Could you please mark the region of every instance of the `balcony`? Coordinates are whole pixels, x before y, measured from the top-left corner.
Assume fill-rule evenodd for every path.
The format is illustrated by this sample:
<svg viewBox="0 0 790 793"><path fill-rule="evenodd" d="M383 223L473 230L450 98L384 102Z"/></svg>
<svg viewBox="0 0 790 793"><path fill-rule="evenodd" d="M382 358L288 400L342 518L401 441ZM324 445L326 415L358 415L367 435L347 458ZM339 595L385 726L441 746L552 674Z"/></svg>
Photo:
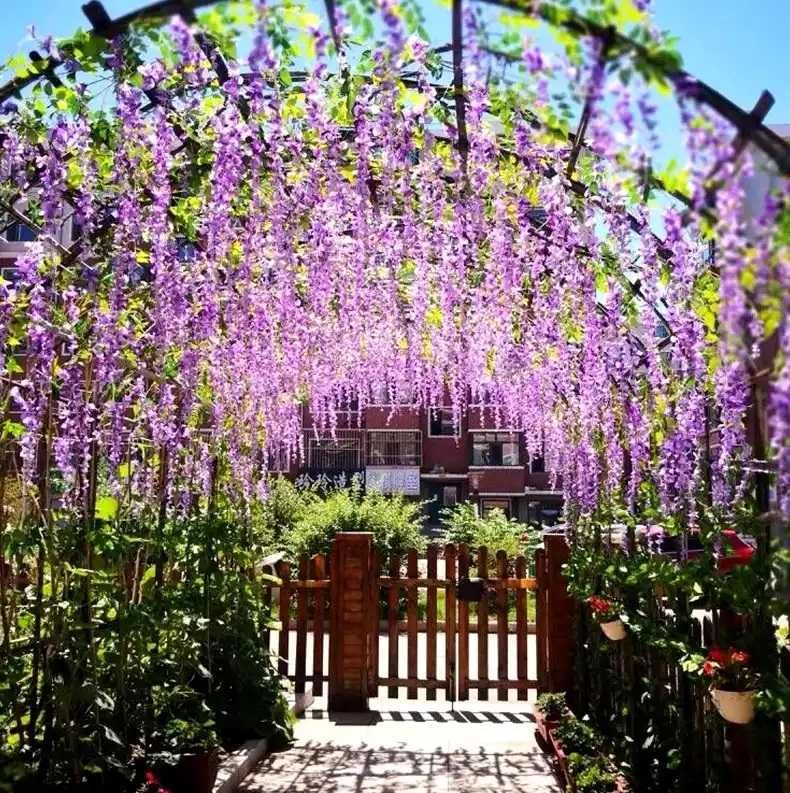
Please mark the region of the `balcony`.
<svg viewBox="0 0 790 793"><path fill-rule="evenodd" d="M308 473L333 475L345 472L350 473L362 471L364 467L364 430L358 429L337 429L333 435L323 430L317 434L310 430L305 431L305 468Z"/></svg>
<svg viewBox="0 0 790 793"><path fill-rule="evenodd" d="M386 467L419 467L422 463L422 433L418 430L369 430L367 440L367 466Z"/></svg>

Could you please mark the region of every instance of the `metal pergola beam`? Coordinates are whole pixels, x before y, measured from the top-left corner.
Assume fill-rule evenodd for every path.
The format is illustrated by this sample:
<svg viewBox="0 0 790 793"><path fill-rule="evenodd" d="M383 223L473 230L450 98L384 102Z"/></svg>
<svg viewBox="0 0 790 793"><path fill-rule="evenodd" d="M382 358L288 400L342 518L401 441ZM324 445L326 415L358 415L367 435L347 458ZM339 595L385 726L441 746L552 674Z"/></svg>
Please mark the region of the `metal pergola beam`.
<svg viewBox="0 0 790 793"><path fill-rule="evenodd" d="M560 8L549 3L535 3L528 0L476 0L481 2L521 13L528 16L537 16L549 25L560 26L576 36L592 36L605 43L611 35L611 44L636 55L666 77L681 95L690 96L707 105L732 124L745 139L759 148L774 161L785 176L790 176L790 145L753 116L706 83L682 69L668 68L649 51L647 47L620 33L564 7ZM561 11L559 15L551 13Z"/></svg>

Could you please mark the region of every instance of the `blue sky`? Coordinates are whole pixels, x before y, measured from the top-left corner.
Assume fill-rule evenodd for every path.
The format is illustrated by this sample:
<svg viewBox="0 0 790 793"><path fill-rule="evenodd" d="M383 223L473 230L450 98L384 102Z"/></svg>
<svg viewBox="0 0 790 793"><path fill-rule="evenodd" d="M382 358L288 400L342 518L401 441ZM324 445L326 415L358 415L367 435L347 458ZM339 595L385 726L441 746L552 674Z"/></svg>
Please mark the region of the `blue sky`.
<svg viewBox="0 0 790 793"><path fill-rule="evenodd" d="M763 88L771 90L777 101L767 119L767 123L790 123L790 11L786 0L654 0L655 16L660 27L670 30L678 37L686 68L749 110ZM3 21L0 27L0 61L20 50L27 51L31 42L25 41L27 26L34 23L40 34L68 35L78 26L86 24L80 9L82 0L0 0ZM145 4L150 0L104 0L105 6L113 17ZM435 0L425 0L429 20L446 19L447 11L439 8Z"/></svg>

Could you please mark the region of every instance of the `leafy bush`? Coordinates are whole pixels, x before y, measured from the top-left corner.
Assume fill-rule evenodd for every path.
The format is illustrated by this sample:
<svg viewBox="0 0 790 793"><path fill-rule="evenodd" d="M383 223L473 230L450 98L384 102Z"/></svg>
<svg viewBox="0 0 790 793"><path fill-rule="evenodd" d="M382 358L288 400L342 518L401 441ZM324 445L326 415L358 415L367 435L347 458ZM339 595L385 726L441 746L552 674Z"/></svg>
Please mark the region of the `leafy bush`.
<svg viewBox="0 0 790 793"><path fill-rule="evenodd" d="M372 493L363 495L358 487L331 492L325 499L317 499L306 506L290 533L283 537L283 546L293 561L302 556L329 552L332 540L337 532L355 531L372 532L374 536L374 543L382 558L392 553L404 554L410 547L422 551L426 543L420 531L424 520L421 503L407 500L401 496L388 496Z"/></svg>
<svg viewBox="0 0 790 793"><path fill-rule="evenodd" d="M571 753L568 758L569 768L577 793L614 793L617 789L617 775L612 769L611 764L608 759L600 755L590 756L577 753Z"/></svg>
<svg viewBox="0 0 790 793"><path fill-rule="evenodd" d="M565 713L567 709L566 695L562 692L557 693L544 693L537 697L536 705L546 719L552 721L559 721Z"/></svg>
<svg viewBox="0 0 790 793"><path fill-rule="evenodd" d="M445 528L444 535L445 541L458 544L463 543L473 548L484 546L489 548L492 564L495 565L495 552L504 549L511 561L520 555L528 554L535 544L538 533L531 527L512 518L508 518L502 510L494 509L485 516L479 515L477 505L464 501L454 508L442 510L441 516Z"/></svg>
<svg viewBox="0 0 790 793"><path fill-rule="evenodd" d="M557 726L554 733L566 752L593 755L600 751L602 740L599 734L588 724L580 720L570 712L566 712Z"/></svg>
<svg viewBox="0 0 790 793"><path fill-rule="evenodd" d="M267 552L281 549L285 538L290 535L301 518L320 498L315 489L307 487L299 487L284 477L277 477L272 479L269 489L268 497L264 500L254 502L251 507L251 520L254 534Z"/></svg>

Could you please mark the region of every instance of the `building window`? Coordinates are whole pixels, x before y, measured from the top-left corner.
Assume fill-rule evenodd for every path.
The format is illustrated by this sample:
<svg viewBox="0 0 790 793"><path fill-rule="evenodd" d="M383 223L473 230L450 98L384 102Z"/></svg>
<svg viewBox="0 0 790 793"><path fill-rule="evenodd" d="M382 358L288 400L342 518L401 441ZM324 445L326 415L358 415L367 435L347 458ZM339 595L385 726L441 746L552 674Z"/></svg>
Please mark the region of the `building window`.
<svg viewBox="0 0 790 793"><path fill-rule="evenodd" d="M557 501L547 501L539 500L529 502L528 507L528 522L535 524L546 526L553 526L560 522L562 518L562 503Z"/></svg>
<svg viewBox="0 0 790 793"><path fill-rule="evenodd" d="M472 466L519 466L519 443L518 436L512 433L494 432L492 433L477 433L473 434L472 455Z"/></svg>
<svg viewBox="0 0 790 793"><path fill-rule="evenodd" d="M3 236L7 242L19 243L32 242L37 239L37 232L33 229L22 223L14 220L10 224L6 226L3 232Z"/></svg>
<svg viewBox="0 0 790 793"><path fill-rule="evenodd" d="M374 431L370 430L368 434L367 445L367 466L421 466L421 433L417 431L395 431L389 430Z"/></svg>
<svg viewBox="0 0 790 793"><path fill-rule="evenodd" d="M415 401L413 396L406 394L402 392L392 391L385 385L379 385L371 389L371 400L370 404L373 406L409 406L414 405Z"/></svg>
<svg viewBox="0 0 790 793"><path fill-rule="evenodd" d="M542 456L535 456L530 459L530 472L534 474L537 473L545 473L545 465L544 460Z"/></svg>
<svg viewBox="0 0 790 793"><path fill-rule="evenodd" d="M269 452L268 456L268 463L267 470L271 472L279 472L281 473L290 471L290 457L289 450L285 447L280 447L275 450Z"/></svg>
<svg viewBox="0 0 790 793"><path fill-rule="evenodd" d="M482 500L482 515L484 518L489 516L494 509L499 510L503 512L507 518L511 518L511 503L509 498L488 498Z"/></svg>
<svg viewBox="0 0 790 793"><path fill-rule="evenodd" d="M454 424L452 408L431 408L429 411L429 437L458 437L458 433Z"/></svg>
<svg viewBox="0 0 790 793"><path fill-rule="evenodd" d="M323 433L317 437L314 432L308 430L305 434L305 442L308 471L315 473L336 473L360 471L363 467L363 442L361 430L336 430L334 437L328 433Z"/></svg>
<svg viewBox="0 0 790 793"><path fill-rule="evenodd" d="M458 504L458 488L455 484L450 486L444 486L442 489L442 506L445 508L452 509Z"/></svg>

